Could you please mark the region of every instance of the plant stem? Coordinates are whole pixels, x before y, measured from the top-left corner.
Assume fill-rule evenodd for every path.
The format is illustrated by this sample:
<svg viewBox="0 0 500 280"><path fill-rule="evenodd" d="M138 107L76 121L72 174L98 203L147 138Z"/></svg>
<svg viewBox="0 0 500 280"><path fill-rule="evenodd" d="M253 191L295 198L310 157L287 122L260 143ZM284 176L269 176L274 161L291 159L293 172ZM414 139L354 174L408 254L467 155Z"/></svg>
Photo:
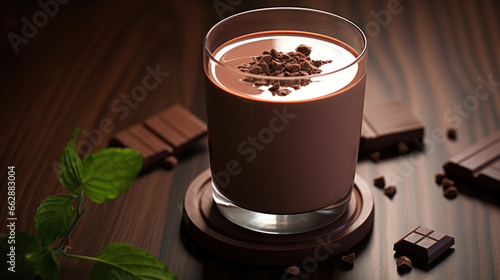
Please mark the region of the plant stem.
<svg viewBox="0 0 500 280"><path fill-rule="evenodd" d="M81 213L81 209L84 199L84 195L83 191L80 191L77 196L77 207L76 212L78 216L78 213Z"/></svg>
<svg viewBox="0 0 500 280"><path fill-rule="evenodd" d="M66 256L64 257L76 258L88 260L95 261L100 261L100 259L92 257L87 256L79 255L68 254L61 251L61 255Z"/></svg>
<svg viewBox="0 0 500 280"><path fill-rule="evenodd" d="M74 230L85 213L87 209L87 206L84 206L82 210L82 206L84 199L84 195L82 190L77 196L77 204L76 215L75 219L73 223L61 240L61 241L58 246L53 250L58 251L59 251L63 248L67 241L70 235Z"/></svg>
<svg viewBox="0 0 500 280"><path fill-rule="evenodd" d="M72 258L83 259L97 262L120 268L116 264L109 262L106 260L98 258L91 257L87 256L79 255L68 254L62 251L60 251L60 254L66 257Z"/></svg>

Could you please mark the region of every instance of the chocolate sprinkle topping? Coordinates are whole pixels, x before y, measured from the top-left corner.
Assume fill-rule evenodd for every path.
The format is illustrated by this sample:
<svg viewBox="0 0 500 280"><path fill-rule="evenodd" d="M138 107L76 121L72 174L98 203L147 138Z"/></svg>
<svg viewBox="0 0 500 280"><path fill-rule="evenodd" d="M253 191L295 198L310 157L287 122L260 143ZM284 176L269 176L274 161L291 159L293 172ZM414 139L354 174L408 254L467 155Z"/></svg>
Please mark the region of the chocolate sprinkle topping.
<svg viewBox="0 0 500 280"><path fill-rule="evenodd" d="M243 72L264 76L287 77L292 77L312 75L321 73L323 71L318 68L325 64L333 62L330 60L312 60L310 56L312 48L301 43L294 51L285 53L278 51L274 48L269 51L264 51L261 56L252 57L253 61L239 65L237 68ZM285 96L293 91L284 87L290 87L296 90L300 89L300 87L308 85L311 82L310 79L302 79L291 81L277 81L261 79L247 78L243 81L251 83L255 86L270 86L269 90L273 95Z"/></svg>

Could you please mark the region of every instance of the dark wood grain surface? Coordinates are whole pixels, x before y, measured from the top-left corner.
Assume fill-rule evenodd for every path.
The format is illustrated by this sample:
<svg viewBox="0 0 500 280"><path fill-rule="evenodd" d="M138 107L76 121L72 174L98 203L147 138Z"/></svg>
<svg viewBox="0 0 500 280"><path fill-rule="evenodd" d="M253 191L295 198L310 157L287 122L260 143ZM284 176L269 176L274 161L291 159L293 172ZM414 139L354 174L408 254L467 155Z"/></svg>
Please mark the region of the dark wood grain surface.
<svg viewBox="0 0 500 280"><path fill-rule="evenodd" d="M364 29L369 39L369 63L366 102L396 98L401 99L426 127L426 151L377 162L363 161L358 164L358 173L369 182L382 173L399 188L392 201L374 187L375 225L368 237L351 251L357 253L353 269L346 269L337 256L308 268L307 279L480 279L500 278L500 197L466 186L461 187L458 197L452 200L444 199L441 189L435 185L433 177L446 159L500 128L500 2L493 0L466 1L394 0L360 1L251 1L247 0L187 1L88 1L74 0L59 6L53 17L36 19L40 27L15 48L8 38L10 32L22 36L24 16L31 21L42 8L34 1L1 3L0 72L0 192L0 233L6 233L7 166L16 165L18 229L34 233L33 217L40 202L47 196L64 192L54 170L75 125L83 129L78 142L80 150L88 153L106 147L111 134L132 125L177 102L185 106L200 118L205 119L202 60L202 39L209 28L223 17L252 8L289 5L315 8L335 13L350 19ZM156 170L137 179L127 193L115 200L99 205L88 202L89 210L73 236L73 253L97 256L103 247L110 242L125 242L144 249L161 258L180 279L283 279L283 267L250 266L224 259L204 250L190 239L181 227L182 200L189 183L208 166L208 150L205 140L180 159L179 165L173 170ZM392 244L419 224L455 237L454 250L438 264L428 270L416 268L404 275L397 274ZM88 279L93 262L61 258L62 279ZM168 73L138 101L127 99L135 88L141 85L150 68ZM458 139L454 142L441 137L447 127L458 128ZM111 125L103 128L102 121L108 119Z"/></svg>

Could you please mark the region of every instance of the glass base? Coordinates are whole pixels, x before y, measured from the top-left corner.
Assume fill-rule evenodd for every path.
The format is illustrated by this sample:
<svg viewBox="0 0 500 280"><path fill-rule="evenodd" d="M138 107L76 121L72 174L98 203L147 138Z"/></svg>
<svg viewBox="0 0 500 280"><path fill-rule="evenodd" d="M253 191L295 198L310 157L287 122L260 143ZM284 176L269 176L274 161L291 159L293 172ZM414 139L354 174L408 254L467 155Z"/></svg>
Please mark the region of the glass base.
<svg viewBox="0 0 500 280"><path fill-rule="evenodd" d="M325 226L337 220L346 211L350 198L352 192L350 192L343 198L337 202L325 208L310 212L298 214L285 214L281 215L256 212L237 206L220 192L212 180L213 194L213 198L218 209L227 219L244 228L255 231L268 234L293 234L311 231Z"/></svg>

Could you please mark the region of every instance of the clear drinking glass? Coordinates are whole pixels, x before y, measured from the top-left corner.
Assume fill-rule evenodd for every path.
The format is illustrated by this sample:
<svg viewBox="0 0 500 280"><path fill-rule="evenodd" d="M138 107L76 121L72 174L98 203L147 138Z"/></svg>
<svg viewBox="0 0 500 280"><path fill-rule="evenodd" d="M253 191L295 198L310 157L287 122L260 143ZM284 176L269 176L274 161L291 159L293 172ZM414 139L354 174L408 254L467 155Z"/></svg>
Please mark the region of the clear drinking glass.
<svg viewBox="0 0 500 280"><path fill-rule="evenodd" d="M355 175L363 112L367 63L367 40L360 28L342 17L322 11L302 8L266 8L236 14L219 22L207 33L204 43L205 90L209 147L214 200L221 213L231 221L247 229L266 233L289 234L310 231L330 224L343 214L350 200ZM333 61L320 67L323 73L297 77L263 76L240 71L237 66L251 61L255 57L273 48L284 53L292 51L302 43L312 48L311 59ZM285 96L273 96L269 88L276 83L291 92Z"/></svg>

